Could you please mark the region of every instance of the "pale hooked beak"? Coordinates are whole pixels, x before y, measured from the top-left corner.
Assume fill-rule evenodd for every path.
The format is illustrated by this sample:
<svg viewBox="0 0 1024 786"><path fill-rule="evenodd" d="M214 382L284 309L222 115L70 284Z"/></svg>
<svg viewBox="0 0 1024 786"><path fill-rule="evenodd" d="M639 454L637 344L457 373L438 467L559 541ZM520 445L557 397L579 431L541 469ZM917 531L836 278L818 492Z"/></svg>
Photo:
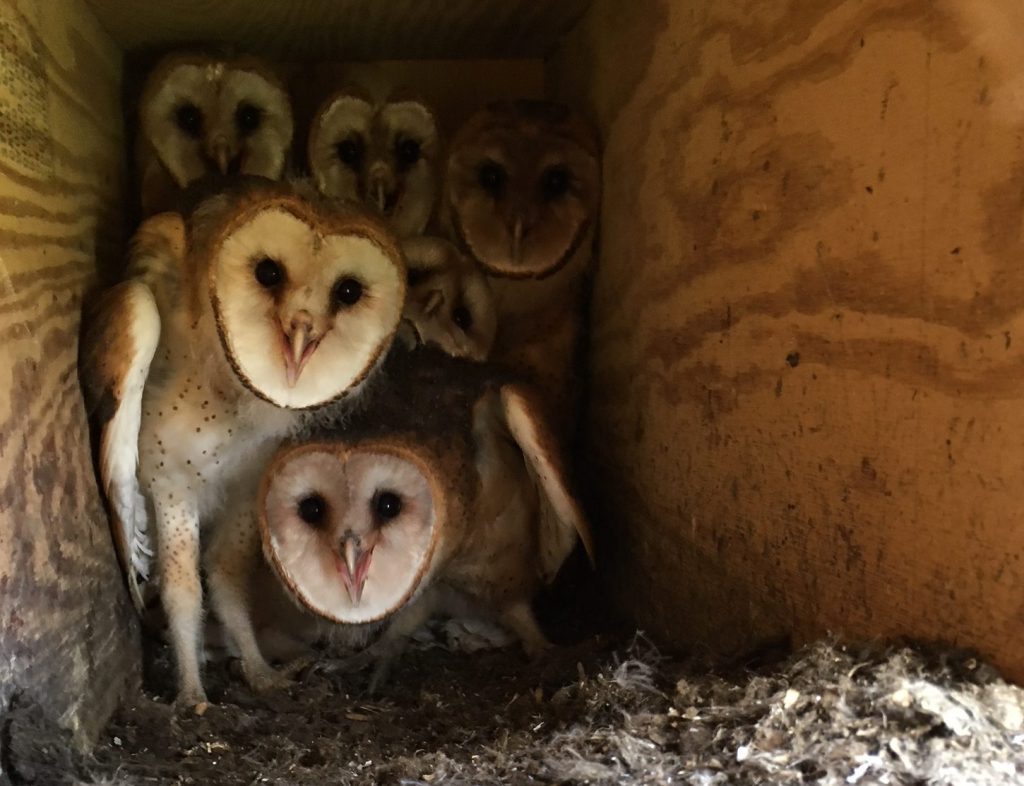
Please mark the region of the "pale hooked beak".
<svg viewBox="0 0 1024 786"><path fill-rule="evenodd" d="M285 362L287 385L294 388L306 364L318 346L320 337L314 335L311 318L303 311L292 320L292 329L290 333L286 331L282 333L283 343L283 353Z"/></svg>
<svg viewBox="0 0 1024 786"><path fill-rule="evenodd" d="M219 137L213 141L212 150L212 157L220 173L226 175L228 173L232 156L229 144L226 138Z"/></svg>
<svg viewBox="0 0 1024 786"><path fill-rule="evenodd" d="M363 549L358 536L346 535L343 541L342 556L336 556L336 563L343 583L353 604L358 605L361 599L371 561L373 550L373 546L367 549Z"/></svg>
<svg viewBox="0 0 1024 786"><path fill-rule="evenodd" d="M394 208L392 191L393 185L393 180L386 163L378 161L373 164L368 175L368 189L369 200L381 215L388 215L389 211Z"/></svg>
<svg viewBox="0 0 1024 786"><path fill-rule="evenodd" d="M517 265L521 262L522 250L523 222L521 218L517 217L513 226L512 235L511 256L513 264Z"/></svg>

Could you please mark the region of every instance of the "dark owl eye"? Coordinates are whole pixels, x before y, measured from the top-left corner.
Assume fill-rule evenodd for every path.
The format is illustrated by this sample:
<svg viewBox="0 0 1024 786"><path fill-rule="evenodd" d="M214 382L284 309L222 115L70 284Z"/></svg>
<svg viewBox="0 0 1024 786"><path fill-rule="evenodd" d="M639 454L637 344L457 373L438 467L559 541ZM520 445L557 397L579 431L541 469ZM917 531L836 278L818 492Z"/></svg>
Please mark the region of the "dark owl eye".
<svg viewBox="0 0 1024 786"><path fill-rule="evenodd" d="M488 161L481 165L478 171L478 180L480 185L487 193L493 197L499 196L503 191L507 178L507 171L499 164L492 161Z"/></svg>
<svg viewBox="0 0 1024 786"><path fill-rule="evenodd" d="M323 522L326 512L327 504L323 497L317 493L313 493L300 499L297 506L297 511L300 518L306 523L314 527L319 525Z"/></svg>
<svg viewBox="0 0 1024 786"><path fill-rule="evenodd" d="M362 163L363 153L363 146L362 141L358 136L344 140L336 145L336 151L339 159L345 164L353 169L358 169Z"/></svg>
<svg viewBox="0 0 1024 786"><path fill-rule="evenodd" d="M548 168L543 174L541 182L543 193L546 199L553 200L562 197L567 193L570 183L570 178L568 170L561 166L556 166Z"/></svg>
<svg viewBox="0 0 1024 786"><path fill-rule="evenodd" d="M238 105L235 115L235 120L237 128L242 135L248 135L256 131L260 126L262 122L262 112L260 108L244 101Z"/></svg>
<svg viewBox="0 0 1024 786"><path fill-rule="evenodd" d="M463 305L459 305L454 308L452 312L452 318L454 323L464 332L468 332L471 328L473 324L472 316L468 308Z"/></svg>
<svg viewBox="0 0 1024 786"><path fill-rule="evenodd" d="M403 507L401 497L397 494L391 491L381 491L376 494L372 503L374 513L378 519L385 521L389 521L398 516L401 512Z"/></svg>
<svg viewBox="0 0 1024 786"><path fill-rule="evenodd" d="M254 275L258 283L265 288L271 288L282 282L284 278L284 271L281 265L274 260L268 257L263 257L256 265L254 271Z"/></svg>
<svg viewBox="0 0 1024 786"><path fill-rule="evenodd" d="M175 112L175 122L182 131L194 138L198 138L202 134L203 118L201 110L194 104L189 101L178 106Z"/></svg>
<svg viewBox="0 0 1024 786"><path fill-rule="evenodd" d="M421 145L419 141L409 138L399 139L396 145L396 156L400 168L405 169L409 168L416 164L420 159L421 155Z"/></svg>
<svg viewBox="0 0 1024 786"><path fill-rule="evenodd" d="M353 306L362 298L364 291L363 285L358 279L347 277L337 281L332 290L332 297L335 303L340 306Z"/></svg>

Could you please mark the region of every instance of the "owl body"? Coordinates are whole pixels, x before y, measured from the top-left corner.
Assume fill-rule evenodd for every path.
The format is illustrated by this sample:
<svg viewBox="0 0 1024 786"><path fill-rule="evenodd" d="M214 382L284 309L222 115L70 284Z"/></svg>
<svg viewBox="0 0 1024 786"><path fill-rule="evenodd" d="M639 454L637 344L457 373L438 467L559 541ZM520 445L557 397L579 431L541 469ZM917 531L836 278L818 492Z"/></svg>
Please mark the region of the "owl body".
<svg viewBox="0 0 1024 786"><path fill-rule="evenodd" d="M280 80L259 60L249 57L218 58L196 53L174 53L161 60L149 75L140 98L136 159L143 216L172 209L180 192L206 174L250 174L276 179L282 177L289 153L294 130L289 96Z"/></svg>
<svg viewBox="0 0 1024 786"><path fill-rule="evenodd" d="M433 112L419 100L396 97L372 97L364 88L350 88L333 95L322 104L313 120L308 143L309 167L320 191L327 195L360 201L376 209L401 238L422 233L433 215L438 193L438 162L440 144Z"/></svg>
<svg viewBox="0 0 1024 786"><path fill-rule="evenodd" d="M600 158L596 133L581 117L562 105L539 100L495 103L470 118L453 139L447 162L442 212L445 224L487 273L496 304L498 332L491 358L522 370L550 395L558 422L570 420L580 388L576 377L586 281L591 265L594 230L598 217L600 194Z"/></svg>
<svg viewBox="0 0 1024 786"><path fill-rule="evenodd" d="M258 474L268 452L307 417L304 411L340 399L359 386L376 365L396 330L405 290L399 249L383 227L360 213L306 200L292 187L258 178L242 178L203 200L188 214L163 213L144 222L133 240L127 279L103 295L82 339L82 381L90 407L100 425L99 470L112 521L112 531L136 607L144 606L140 581L149 577L153 548L149 518L152 509L160 590L179 671L179 705L205 707L199 664L202 593L199 581L200 528L221 519L223 501Z"/></svg>
<svg viewBox="0 0 1024 786"><path fill-rule="evenodd" d="M154 358L153 373L158 382L147 388L142 400L143 412L139 435L139 475L142 485L152 491L164 491L168 494L184 494L194 499L199 522L208 522L223 502L224 486L245 472L257 471L279 440L300 424L303 413L278 407L255 397L235 380L227 363L210 362L211 358L183 357L184 366L161 368ZM180 347L181 336L172 335L169 342L162 342L156 353L168 352L167 343Z"/></svg>
<svg viewBox="0 0 1024 786"><path fill-rule="evenodd" d="M220 494L205 489L223 487L223 481L237 474L247 453L282 436L299 423L299 411L282 408L256 396L238 379L224 353L209 351L218 344L216 319L200 297L191 298L182 284L198 272L185 269L159 271L163 281L156 282L153 268L141 271L145 280L152 282L160 316L160 335L142 397L142 414L139 435L139 473L145 484L180 484L194 491L201 513L210 513L220 503ZM150 263L165 264L177 261L168 255L135 257L133 265L137 268ZM136 239L136 254L160 253L146 246L145 227Z"/></svg>
<svg viewBox="0 0 1024 786"><path fill-rule="evenodd" d="M589 528L570 489L556 439L535 393L516 375L495 366L455 359L431 347L392 351L364 407L339 430L318 428L305 436L303 443L279 453L266 473L260 497L260 516L265 554L285 584L311 610L339 623L362 620L368 603L376 620L390 616L384 636L365 656L389 661L418 626L435 613L482 615L511 627L531 653L547 645L530 609L530 601L542 585L552 579L580 537L591 551ZM384 494L395 498L403 535L402 561L374 552L391 539L394 525L376 509ZM320 515L313 523L302 515L312 498ZM352 542L356 560L344 556ZM353 589L353 575L363 582Z"/></svg>
<svg viewBox="0 0 1024 786"><path fill-rule="evenodd" d="M545 279L513 279L489 277L490 288L494 295L498 326L490 357L495 361L516 369L546 394L548 406L555 420L555 426L562 437L569 439L576 419L581 390L583 311L586 283L590 265L590 244L576 252L567 265Z"/></svg>

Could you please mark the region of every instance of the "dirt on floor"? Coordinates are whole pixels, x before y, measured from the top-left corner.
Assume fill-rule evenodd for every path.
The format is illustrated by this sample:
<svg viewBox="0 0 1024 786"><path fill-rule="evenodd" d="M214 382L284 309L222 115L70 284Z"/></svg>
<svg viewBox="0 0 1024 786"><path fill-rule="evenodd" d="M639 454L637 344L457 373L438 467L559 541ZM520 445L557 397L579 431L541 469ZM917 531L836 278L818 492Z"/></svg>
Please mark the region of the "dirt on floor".
<svg viewBox="0 0 1024 786"><path fill-rule="evenodd" d="M176 718L169 709L174 684L166 652L151 657L145 692L117 714L91 760L82 762L52 748L17 748L22 782L118 784L579 784L918 784L964 786L1024 783L1024 690L1003 683L992 670L971 655L906 648L862 651L821 644L774 663L725 674L711 672L695 661L666 658L642 637L615 641L595 637L530 665L513 648L465 653L427 645L405 654L379 697L365 697L366 675L347 676L310 668L290 690L263 697L252 696L228 664L212 666L208 673L209 694L215 705L202 717Z"/></svg>

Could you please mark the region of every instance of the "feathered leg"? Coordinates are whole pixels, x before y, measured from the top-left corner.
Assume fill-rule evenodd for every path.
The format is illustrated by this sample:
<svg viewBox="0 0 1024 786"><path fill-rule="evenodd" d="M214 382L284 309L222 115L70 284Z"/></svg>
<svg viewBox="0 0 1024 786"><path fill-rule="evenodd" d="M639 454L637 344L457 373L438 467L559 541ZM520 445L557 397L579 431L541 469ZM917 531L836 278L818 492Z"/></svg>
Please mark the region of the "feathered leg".
<svg viewBox="0 0 1024 786"><path fill-rule="evenodd" d="M170 635L178 672L179 692L175 703L179 710L191 710L201 715L209 705L202 685L200 659L202 616L202 590L199 573L200 555L200 539L198 513L193 504L169 494L153 493L159 532L158 562L160 571L161 597L168 619Z"/></svg>
<svg viewBox="0 0 1024 786"><path fill-rule="evenodd" d="M263 691L286 686L290 681L288 675L272 668L263 655L258 645L253 624L252 591L253 574L261 559L259 536L251 505L240 502L236 509L228 511L216 530L208 557L209 581L211 605L223 624L229 637L238 650L245 679L254 691Z"/></svg>
<svg viewBox="0 0 1024 786"><path fill-rule="evenodd" d="M501 622L518 636L528 657L533 659L551 647L550 642L540 629L529 603L524 601L516 603L504 609L501 615Z"/></svg>

